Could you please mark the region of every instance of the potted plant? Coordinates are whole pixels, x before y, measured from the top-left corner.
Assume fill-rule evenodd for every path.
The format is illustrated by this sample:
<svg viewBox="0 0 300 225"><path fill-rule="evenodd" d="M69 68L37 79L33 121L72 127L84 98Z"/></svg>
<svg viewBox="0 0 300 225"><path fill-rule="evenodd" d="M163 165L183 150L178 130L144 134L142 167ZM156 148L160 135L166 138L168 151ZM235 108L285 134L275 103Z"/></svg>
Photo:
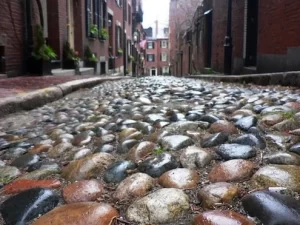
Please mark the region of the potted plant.
<svg viewBox="0 0 300 225"><path fill-rule="evenodd" d="M126 75L130 73L132 71L130 69L126 69Z"/></svg>
<svg viewBox="0 0 300 225"><path fill-rule="evenodd" d="M136 59L131 55L130 54L128 58L130 62L131 60L132 62Z"/></svg>
<svg viewBox="0 0 300 225"><path fill-rule="evenodd" d="M43 35L43 30L41 26L40 25L36 25L35 30L35 41L33 46L33 50L31 54L31 56L29 60L28 71L33 74L42 75L48 74L49 76L51 73L51 60L55 59L57 56L53 49L48 45L46 43L45 39Z"/></svg>
<svg viewBox="0 0 300 225"><path fill-rule="evenodd" d="M107 29L103 28L102 29L101 28L99 32L100 34L100 40L106 40L108 37L108 33Z"/></svg>
<svg viewBox="0 0 300 225"><path fill-rule="evenodd" d="M90 67L94 68L94 72L96 73L97 67L98 59L95 55L95 54L92 53L91 49L87 46L86 45L85 52L85 67Z"/></svg>
<svg viewBox="0 0 300 225"><path fill-rule="evenodd" d="M119 54L117 55L122 55L123 53L123 51L120 47L117 52Z"/></svg>
<svg viewBox="0 0 300 225"><path fill-rule="evenodd" d="M64 43L63 50L63 69L76 69L77 66L80 59L77 52L75 53L73 49L71 47L69 42L68 41Z"/></svg>
<svg viewBox="0 0 300 225"><path fill-rule="evenodd" d="M91 24L90 29L90 33L92 38L95 38L97 36L98 32L99 32L96 24Z"/></svg>

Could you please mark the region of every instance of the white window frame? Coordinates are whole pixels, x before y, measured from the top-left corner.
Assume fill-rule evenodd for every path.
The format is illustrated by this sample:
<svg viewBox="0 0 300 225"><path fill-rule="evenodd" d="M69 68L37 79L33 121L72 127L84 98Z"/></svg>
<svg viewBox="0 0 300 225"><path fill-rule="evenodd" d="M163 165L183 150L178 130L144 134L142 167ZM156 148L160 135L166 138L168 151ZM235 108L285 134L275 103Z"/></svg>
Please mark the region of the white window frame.
<svg viewBox="0 0 300 225"><path fill-rule="evenodd" d="M168 54L164 52L161 54L161 60L162 62L166 62L167 60Z"/></svg>
<svg viewBox="0 0 300 225"><path fill-rule="evenodd" d="M147 48L150 49L154 49L154 45L152 41L148 41L147 44ZM151 46L151 47L150 48L150 46Z"/></svg>
<svg viewBox="0 0 300 225"><path fill-rule="evenodd" d="M150 62L154 62L154 55L152 54L148 54L147 57L147 61ZM150 61L150 57L151 55L151 59Z"/></svg>
<svg viewBox="0 0 300 225"><path fill-rule="evenodd" d="M163 66L163 71L162 72L163 74L168 73L169 73L169 67L165 66L164 68Z"/></svg>
<svg viewBox="0 0 300 225"><path fill-rule="evenodd" d="M166 40L162 40L161 43L162 48L167 48L167 41Z"/></svg>

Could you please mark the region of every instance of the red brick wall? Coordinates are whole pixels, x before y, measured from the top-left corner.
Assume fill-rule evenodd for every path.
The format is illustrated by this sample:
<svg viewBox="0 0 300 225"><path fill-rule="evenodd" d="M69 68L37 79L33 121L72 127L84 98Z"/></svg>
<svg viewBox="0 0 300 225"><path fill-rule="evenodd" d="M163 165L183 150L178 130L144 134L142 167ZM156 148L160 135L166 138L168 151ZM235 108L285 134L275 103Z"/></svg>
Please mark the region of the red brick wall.
<svg viewBox="0 0 300 225"><path fill-rule="evenodd" d="M168 67L169 65L169 61L170 57L169 52L169 48L162 48L161 45L161 41L163 40L167 40L168 42L168 39L153 39L155 40L150 40L148 41L153 41L155 44L155 49L146 49L146 56L145 67L149 69L150 69L153 67L154 67L158 70L158 74L161 75L162 69L164 67ZM147 54L154 54L155 56L155 62L148 62L147 59ZM167 61L165 62L164 63L161 59L161 54L163 53L167 53Z"/></svg>
<svg viewBox="0 0 300 225"><path fill-rule="evenodd" d="M115 40L116 30L115 32L116 21L119 21L121 24L122 30L124 29L123 26L123 8L120 8L117 4L115 0L113 1L107 1L107 4L110 9L114 12L113 17L113 37L113 46L114 52L116 52L115 50L116 48L115 43L116 45ZM116 60L115 62L116 64L114 65L118 68L122 66L123 64L123 55L119 55Z"/></svg>
<svg viewBox="0 0 300 225"><path fill-rule="evenodd" d="M300 39L299 35L300 29L300 1L294 0L265 0L263 1L259 1L259 26L258 49L258 54L287 54L287 47L293 47L300 46Z"/></svg>
<svg viewBox="0 0 300 225"><path fill-rule="evenodd" d="M48 23L48 42L50 46L54 49L58 56L58 58L62 59L62 50L63 44L67 39L67 11L66 0L54 0L50 1L47 1ZM34 15L36 14L35 12Z"/></svg>
<svg viewBox="0 0 300 225"><path fill-rule="evenodd" d="M6 37L5 53L6 59L6 73L13 76L16 75L21 75L22 71L23 51L23 19L22 2L18 0L0 0L0 15L6 15L1 17L0 24L0 36L5 35Z"/></svg>
<svg viewBox="0 0 300 225"><path fill-rule="evenodd" d="M243 57L243 53L244 27L244 4L245 6L244 0L233 0L232 11L232 29L233 49L233 57Z"/></svg>
<svg viewBox="0 0 300 225"><path fill-rule="evenodd" d="M227 12L227 1L221 0L214 0L213 3L213 20L212 25L213 29L212 34L212 68L215 70L219 71L223 71L224 57L224 39L226 34Z"/></svg>

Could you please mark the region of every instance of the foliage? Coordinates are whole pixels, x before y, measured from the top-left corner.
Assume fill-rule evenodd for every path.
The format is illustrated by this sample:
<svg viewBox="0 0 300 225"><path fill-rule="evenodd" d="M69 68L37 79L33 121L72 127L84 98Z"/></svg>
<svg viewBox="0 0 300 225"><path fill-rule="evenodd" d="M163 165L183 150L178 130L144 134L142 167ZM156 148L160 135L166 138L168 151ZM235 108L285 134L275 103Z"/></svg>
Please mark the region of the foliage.
<svg viewBox="0 0 300 225"><path fill-rule="evenodd" d="M69 42L67 40L64 44L63 49L63 57L66 59L70 60L79 61L80 57L79 59L78 54L75 53L75 52L71 47Z"/></svg>
<svg viewBox="0 0 300 225"><path fill-rule="evenodd" d="M97 35L98 33L99 32L96 24L91 24L90 29L90 33L93 35Z"/></svg>
<svg viewBox="0 0 300 225"><path fill-rule="evenodd" d="M123 50L119 48L118 50L118 54L123 54Z"/></svg>
<svg viewBox="0 0 300 225"><path fill-rule="evenodd" d="M292 112L285 112L283 113L283 117L286 119L290 119L294 117L295 113L296 112L290 111Z"/></svg>
<svg viewBox="0 0 300 225"><path fill-rule="evenodd" d="M35 30L35 43L34 43L32 55L35 59L40 60L48 61L52 59L55 59L57 56L53 49L49 46L46 43L45 39L43 35L43 31L41 26L40 25L36 25Z"/></svg>
<svg viewBox="0 0 300 225"><path fill-rule="evenodd" d="M131 55L130 54L129 59L130 61L134 61L136 59Z"/></svg>
<svg viewBox="0 0 300 225"><path fill-rule="evenodd" d="M101 31L99 32L101 36L102 39L106 40L108 37L108 33L107 29L103 28L99 30Z"/></svg>
<svg viewBox="0 0 300 225"><path fill-rule="evenodd" d="M164 153L165 151L165 149L159 146L159 147L154 150L154 154L156 155L160 155Z"/></svg>
<svg viewBox="0 0 300 225"><path fill-rule="evenodd" d="M88 47L90 46L86 46L84 54L85 58L85 60L93 62L98 62L98 58L94 55L96 54L93 54L90 48Z"/></svg>

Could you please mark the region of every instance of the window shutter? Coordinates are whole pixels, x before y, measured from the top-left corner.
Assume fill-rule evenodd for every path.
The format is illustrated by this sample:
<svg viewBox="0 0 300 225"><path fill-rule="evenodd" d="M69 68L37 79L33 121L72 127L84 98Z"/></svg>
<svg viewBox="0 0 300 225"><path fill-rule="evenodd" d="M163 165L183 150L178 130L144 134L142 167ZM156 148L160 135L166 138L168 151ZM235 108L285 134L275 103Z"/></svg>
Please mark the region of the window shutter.
<svg viewBox="0 0 300 225"><path fill-rule="evenodd" d="M153 62L155 62L155 55L153 53Z"/></svg>
<svg viewBox="0 0 300 225"><path fill-rule="evenodd" d="M160 54L160 61L162 61L162 54Z"/></svg>
<svg viewBox="0 0 300 225"><path fill-rule="evenodd" d="M84 2L86 2L85 6L86 16L86 36L89 37L90 35L90 25L91 27L90 20L90 16L91 4L91 0L87 0Z"/></svg>
<svg viewBox="0 0 300 225"><path fill-rule="evenodd" d="M101 6L102 0L96 0L97 4L97 5L96 9L97 8L96 12L97 12L96 18L98 31L98 36L100 39L101 35L101 31L100 33L101 27L101 23L100 25L101 17Z"/></svg>
<svg viewBox="0 0 300 225"><path fill-rule="evenodd" d="M115 46L116 51L116 55L118 55L118 47L119 49L118 42L118 27L119 26L115 25L115 42L116 48Z"/></svg>
<svg viewBox="0 0 300 225"><path fill-rule="evenodd" d="M162 41L160 41L160 47L162 47Z"/></svg>
<svg viewBox="0 0 300 225"><path fill-rule="evenodd" d="M153 43L152 46L153 44L153 49L155 49L155 42L151 42Z"/></svg>

